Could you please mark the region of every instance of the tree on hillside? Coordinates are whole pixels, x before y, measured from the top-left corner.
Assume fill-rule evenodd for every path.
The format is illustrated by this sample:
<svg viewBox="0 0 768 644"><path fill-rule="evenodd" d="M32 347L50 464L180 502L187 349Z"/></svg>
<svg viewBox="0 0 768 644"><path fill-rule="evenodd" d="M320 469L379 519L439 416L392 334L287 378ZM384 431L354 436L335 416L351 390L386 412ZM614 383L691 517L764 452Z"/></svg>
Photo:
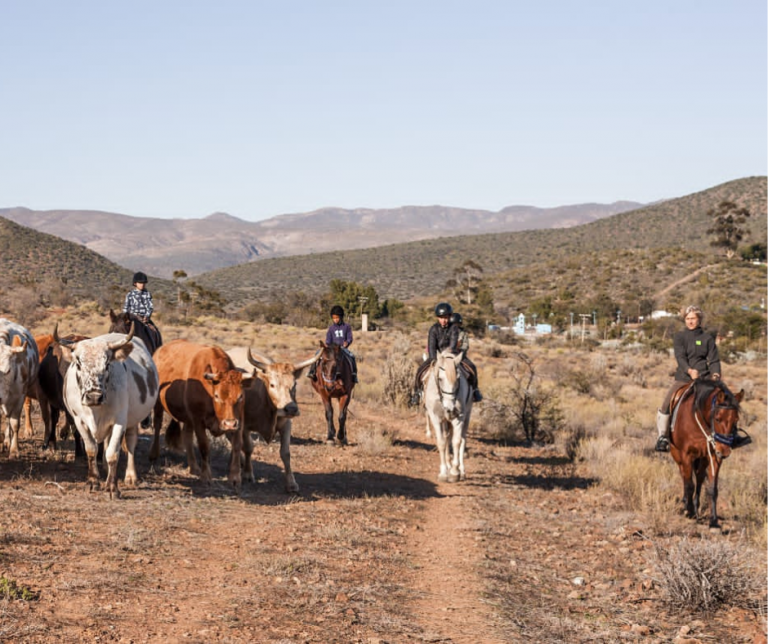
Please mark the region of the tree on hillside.
<svg viewBox="0 0 768 644"><path fill-rule="evenodd" d="M723 248L728 259L732 258L738 246L738 242L742 240L746 230L741 227L751 215L747 208L741 207L730 201L723 201L715 208L708 210L707 215L713 218L713 226L707 230L707 234L713 235L714 239L709 243L714 247Z"/></svg>
<svg viewBox="0 0 768 644"><path fill-rule="evenodd" d="M372 319L380 317L381 313L378 294L373 286L363 286L355 282L349 282L339 279L333 279L330 283L331 297L332 303L340 305L350 317L356 314L368 313Z"/></svg>
<svg viewBox="0 0 768 644"><path fill-rule="evenodd" d="M454 269L453 276L446 284L447 288L455 289L456 295L459 300L466 304L472 304L473 296L476 296L481 286L481 277L484 271L482 267L475 261L470 259L465 261L462 265Z"/></svg>

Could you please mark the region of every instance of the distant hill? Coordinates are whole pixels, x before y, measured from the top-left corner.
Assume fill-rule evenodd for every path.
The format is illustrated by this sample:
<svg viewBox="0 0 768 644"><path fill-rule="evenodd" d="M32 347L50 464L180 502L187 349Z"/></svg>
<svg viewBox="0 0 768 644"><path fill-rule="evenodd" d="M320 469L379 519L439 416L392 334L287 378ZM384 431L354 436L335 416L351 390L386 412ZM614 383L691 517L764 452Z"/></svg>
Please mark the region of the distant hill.
<svg viewBox="0 0 768 644"><path fill-rule="evenodd" d="M765 242L767 233L766 177L752 177L725 183L707 190L569 228L439 238L373 248L268 259L210 272L196 277L198 282L219 292L231 302L240 304L290 291L326 291L331 278L340 278L374 286L382 298L407 299L439 292L457 267L469 258L479 263L488 276L537 263L548 262L562 265L568 258L585 256L589 253L630 249L681 249L699 253L704 257L715 257L706 230L712 225L705 213L727 199L747 207L753 215L747 224L752 240Z"/></svg>
<svg viewBox="0 0 768 644"><path fill-rule="evenodd" d="M611 204L584 204L551 208L512 206L497 212L436 206L423 207L409 206L393 209L354 209L325 208L308 213L283 215L259 222L248 222L224 213L216 213L202 219L162 219L135 217L107 212L66 210L35 211L20 207L0 209L0 215L22 225L78 243L128 268L141 269L151 274L171 278L174 270L183 269L191 276L216 269L270 257L375 247L381 245L447 236L575 226L639 207L638 203L621 201Z"/></svg>

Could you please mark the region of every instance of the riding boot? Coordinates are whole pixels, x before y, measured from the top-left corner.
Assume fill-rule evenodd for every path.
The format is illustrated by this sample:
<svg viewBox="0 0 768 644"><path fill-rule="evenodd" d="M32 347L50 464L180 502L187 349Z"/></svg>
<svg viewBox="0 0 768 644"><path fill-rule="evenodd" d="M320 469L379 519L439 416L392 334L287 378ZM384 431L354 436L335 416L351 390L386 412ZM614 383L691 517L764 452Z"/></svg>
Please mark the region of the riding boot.
<svg viewBox="0 0 768 644"><path fill-rule="evenodd" d="M310 367L307 373L306 377L313 381L316 380L316 376L317 362L313 362Z"/></svg>
<svg viewBox="0 0 768 644"><path fill-rule="evenodd" d="M657 411L656 422L658 436L655 448L655 451L661 452L665 452L669 451L669 440L667 436L669 428L670 416L669 414L664 414L659 410Z"/></svg>
<svg viewBox="0 0 768 644"><path fill-rule="evenodd" d="M474 389L473 394L473 402L480 402L483 400L483 396L479 389Z"/></svg>
<svg viewBox="0 0 768 644"><path fill-rule="evenodd" d="M421 395L422 393L420 389L413 390L413 392L408 402L408 407L415 407L419 405L421 400Z"/></svg>
<svg viewBox="0 0 768 644"><path fill-rule="evenodd" d="M357 384L358 382L359 384L358 376L356 372L355 371L352 375L353 382Z"/></svg>

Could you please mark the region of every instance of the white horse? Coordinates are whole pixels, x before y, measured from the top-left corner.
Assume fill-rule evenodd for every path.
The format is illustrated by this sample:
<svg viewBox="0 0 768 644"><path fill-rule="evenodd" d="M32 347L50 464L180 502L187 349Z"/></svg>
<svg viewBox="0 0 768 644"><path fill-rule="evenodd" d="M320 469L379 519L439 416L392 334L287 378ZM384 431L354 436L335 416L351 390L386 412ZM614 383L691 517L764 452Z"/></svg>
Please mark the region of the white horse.
<svg viewBox="0 0 768 644"><path fill-rule="evenodd" d="M443 481L454 482L465 479L464 458L467 431L470 419L472 406L472 389L460 368L461 355L455 355L449 350L443 350L424 375L424 401L427 417L427 422L434 430L441 462L438 480Z"/></svg>

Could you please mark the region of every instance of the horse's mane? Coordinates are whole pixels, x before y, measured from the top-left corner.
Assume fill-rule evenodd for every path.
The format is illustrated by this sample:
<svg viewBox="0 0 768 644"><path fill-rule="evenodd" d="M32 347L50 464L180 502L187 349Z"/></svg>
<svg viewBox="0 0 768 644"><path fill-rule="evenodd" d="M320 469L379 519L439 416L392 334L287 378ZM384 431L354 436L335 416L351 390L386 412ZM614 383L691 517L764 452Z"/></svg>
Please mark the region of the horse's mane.
<svg viewBox="0 0 768 644"><path fill-rule="evenodd" d="M703 379L696 379L694 383L695 404L698 409L703 409L707 402L711 394L717 390L721 391L725 396L727 405L737 408L739 407L738 401L734 395L721 380Z"/></svg>

